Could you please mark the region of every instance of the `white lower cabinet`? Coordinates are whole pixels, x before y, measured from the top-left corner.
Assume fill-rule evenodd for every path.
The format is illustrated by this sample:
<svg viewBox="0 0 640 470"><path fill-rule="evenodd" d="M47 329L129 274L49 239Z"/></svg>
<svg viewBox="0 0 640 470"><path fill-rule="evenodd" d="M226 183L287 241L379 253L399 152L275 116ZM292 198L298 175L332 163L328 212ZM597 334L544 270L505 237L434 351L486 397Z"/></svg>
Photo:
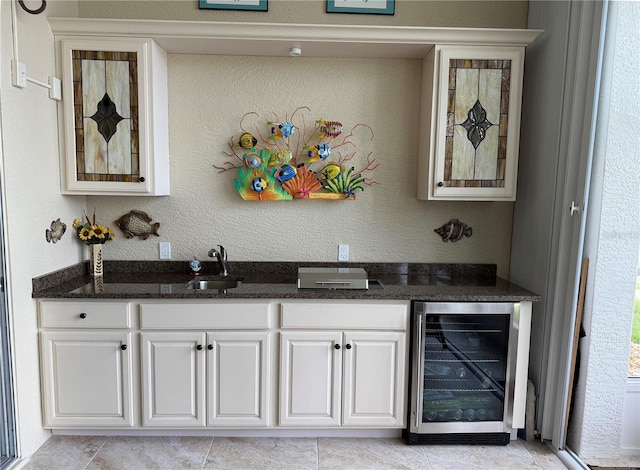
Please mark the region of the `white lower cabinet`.
<svg viewBox="0 0 640 470"><path fill-rule="evenodd" d="M301 426L328 427L341 426L364 427L403 427L405 423L405 406L407 349L405 340L408 309L405 305L365 305L282 304L282 328L307 328L319 330L335 327L347 327L353 330L305 331L282 331L280 335L280 426ZM319 317L324 312L324 323L318 321Z"/></svg>
<svg viewBox="0 0 640 470"><path fill-rule="evenodd" d="M405 334L398 332L282 332L281 337L280 424L284 426L402 426L404 421Z"/></svg>
<svg viewBox="0 0 640 470"><path fill-rule="evenodd" d="M192 305L156 305L142 305L141 360L142 388L142 425L149 427L268 427L270 332L233 330L242 326L246 328L263 328L268 322L269 309L267 304L235 305L198 304ZM210 329L232 328L232 331L204 331ZM147 331L146 328L167 329L172 331ZM183 331L200 325L200 331ZM168 313L172 310L176 313L172 318Z"/></svg>
<svg viewBox="0 0 640 470"><path fill-rule="evenodd" d="M344 334L345 348L343 352L343 424L354 426L404 426L405 420L404 410L406 349L404 332L369 332L365 333L349 332Z"/></svg>
<svg viewBox="0 0 640 470"><path fill-rule="evenodd" d="M207 381L207 421L210 426L256 426L263 427L268 425L268 391L270 374L269 369L269 332L227 332L223 333L208 334Z"/></svg>
<svg viewBox="0 0 640 470"><path fill-rule="evenodd" d="M265 332L226 332L218 333L155 332L141 333L143 394L143 425L154 427L247 426L267 426L267 378L269 334Z"/></svg>
<svg viewBox="0 0 640 470"><path fill-rule="evenodd" d="M133 408L133 372L132 361L135 354L130 330L116 330L129 326L129 305L125 303L104 303L100 304L65 302L53 302L40 305L39 315L41 327L46 326L40 333L41 368L44 428L64 427L91 428L129 427L134 425Z"/></svg>
<svg viewBox="0 0 640 470"><path fill-rule="evenodd" d="M205 333L175 332L141 333L141 345L142 401L143 405L142 418L142 426L180 427L205 426L205 396L204 392L205 362L203 347L205 340Z"/></svg>
<svg viewBox="0 0 640 470"><path fill-rule="evenodd" d="M407 356L406 337L409 303L372 302L366 303L248 301L244 302L178 301L64 301L48 300L39 302L39 325L44 427L49 428L105 429L122 428L173 429L301 427L334 428L346 427L401 428L405 425L406 364ZM273 337L279 333L279 348Z"/></svg>
<svg viewBox="0 0 640 470"><path fill-rule="evenodd" d="M295 332L283 332L280 336L280 415L279 424L283 426L340 426L341 408L340 404L341 394L340 388L342 367L342 355L334 347L342 343L341 333Z"/></svg>

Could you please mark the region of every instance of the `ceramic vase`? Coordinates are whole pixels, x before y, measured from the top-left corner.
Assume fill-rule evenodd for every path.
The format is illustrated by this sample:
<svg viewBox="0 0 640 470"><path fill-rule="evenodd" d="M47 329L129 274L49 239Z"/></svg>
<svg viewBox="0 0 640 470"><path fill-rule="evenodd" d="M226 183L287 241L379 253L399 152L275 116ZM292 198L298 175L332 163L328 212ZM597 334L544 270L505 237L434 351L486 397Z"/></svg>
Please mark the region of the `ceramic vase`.
<svg viewBox="0 0 640 470"><path fill-rule="evenodd" d="M90 244L89 247L89 274L96 276L102 276L103 274L102 244Z"/></svg>
<svg viewBox="0 0 640 470"><path fill-rule="evenodd" d="M103 293L104 291L104 281L103 276L99 275L95 275L94 277L93 275L93 281L94 293Z"/></svg>

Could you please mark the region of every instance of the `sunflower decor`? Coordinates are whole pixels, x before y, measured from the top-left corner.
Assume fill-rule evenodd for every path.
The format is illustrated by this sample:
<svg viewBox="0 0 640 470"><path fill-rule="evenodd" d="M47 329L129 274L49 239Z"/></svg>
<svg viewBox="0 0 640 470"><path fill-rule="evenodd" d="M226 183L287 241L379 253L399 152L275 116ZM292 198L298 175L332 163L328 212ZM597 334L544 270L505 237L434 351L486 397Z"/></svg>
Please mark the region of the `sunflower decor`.
<svg viewBox="0 0 640 470"><path fill-rule="evenodd" d="M109 227L96 223L95 211L91 220L85 213L84 219L85 217L86 222L84 222L79 219L75 219L72 226L81 242L87 245L103 244L115 238L115 234Z"/></svg>

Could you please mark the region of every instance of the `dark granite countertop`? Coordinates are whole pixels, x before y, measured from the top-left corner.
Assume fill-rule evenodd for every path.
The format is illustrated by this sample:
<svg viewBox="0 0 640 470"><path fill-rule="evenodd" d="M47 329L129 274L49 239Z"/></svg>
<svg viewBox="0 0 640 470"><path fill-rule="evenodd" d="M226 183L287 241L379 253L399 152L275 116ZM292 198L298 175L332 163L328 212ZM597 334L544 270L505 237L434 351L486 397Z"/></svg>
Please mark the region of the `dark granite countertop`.
<svg viewBox="0 0 640 470"><path fill-rule="evenodd" d="M239 286L224 292L216 290L187 290L187 283L196 277L188 272L188 261L108 261L104 263L104 277L95 278L87 274L88 263L84 262L33 279L32 298L45 299L212 299L342 299L365 300L410 300L476 302L495 302L540 301L540 296L496 276L496 266L492 264L430 264L408 263L330 263L308 262L229 262L231 277L243 280ZM298 266L363 267L372 281L369 290L343 290L297 289L297 270ZM218 278L217 262L203 262L203 268L197 278Z"/></svg>

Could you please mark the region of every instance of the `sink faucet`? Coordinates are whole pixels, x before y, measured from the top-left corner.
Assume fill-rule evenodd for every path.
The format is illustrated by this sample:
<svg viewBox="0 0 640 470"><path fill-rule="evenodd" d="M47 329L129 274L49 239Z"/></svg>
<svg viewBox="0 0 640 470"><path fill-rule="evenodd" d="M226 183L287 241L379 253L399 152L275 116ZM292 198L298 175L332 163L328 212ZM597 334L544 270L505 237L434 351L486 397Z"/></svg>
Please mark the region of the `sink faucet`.
<svg viewBox="0 0 640 470"><path fill-rule="evenodd" d="M208 257L216 257L219 264L220 273L222 277L227 277L229 274L229 269L227 259L227 253L222 245L218 245L219 250L212 248L208 253Z"/></svg>

